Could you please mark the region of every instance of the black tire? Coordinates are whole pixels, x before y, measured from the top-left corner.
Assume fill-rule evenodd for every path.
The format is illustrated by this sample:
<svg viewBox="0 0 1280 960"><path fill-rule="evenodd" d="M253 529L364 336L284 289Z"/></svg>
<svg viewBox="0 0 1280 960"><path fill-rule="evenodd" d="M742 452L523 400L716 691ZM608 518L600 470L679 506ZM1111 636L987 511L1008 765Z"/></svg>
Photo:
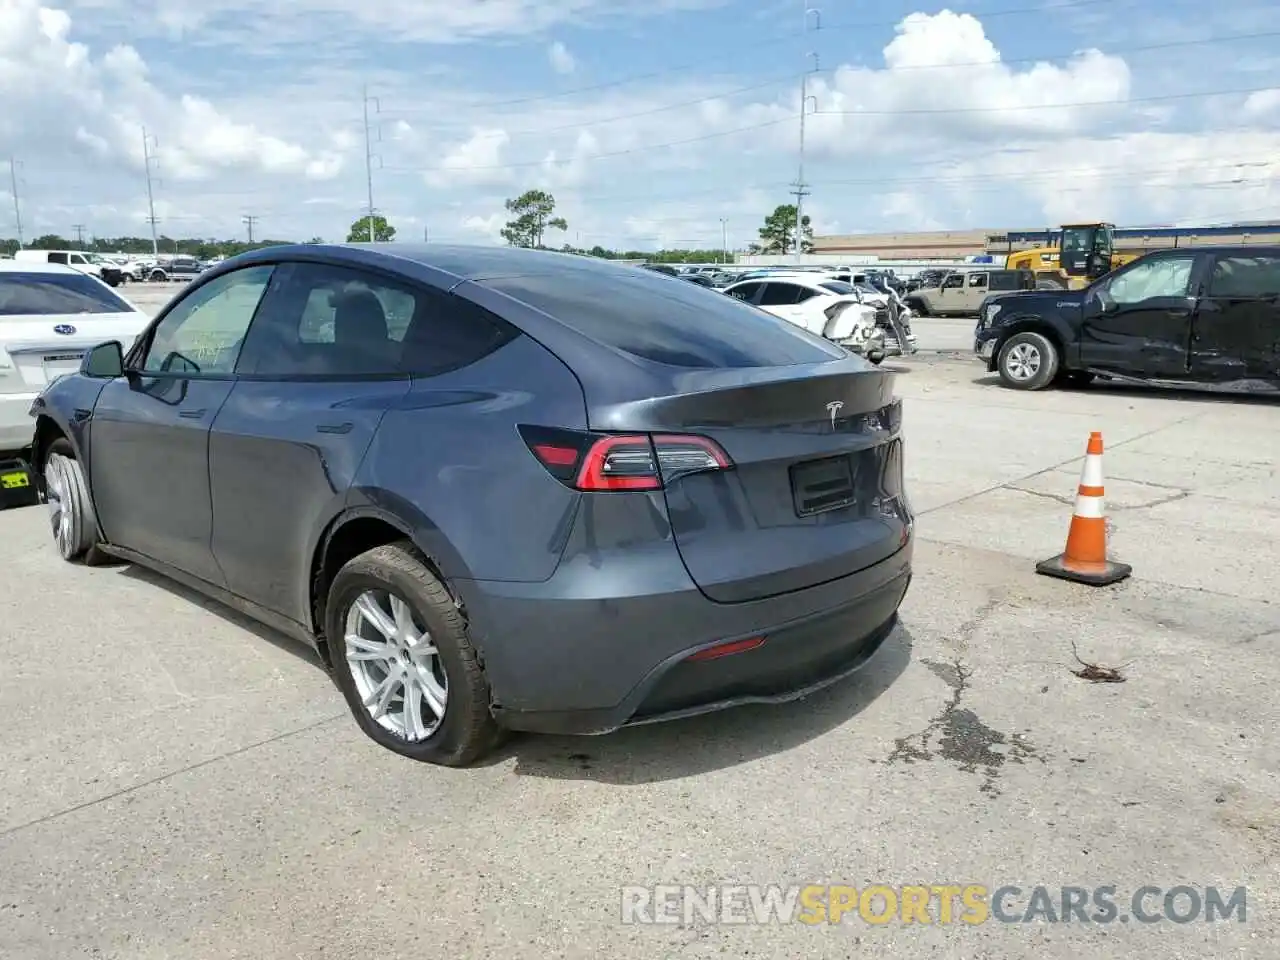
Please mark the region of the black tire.
<svg viewBox="0 0 1280 960"><path fill-rule="evenodd" d="M410 542L405 541L372 548L345 564L334 578L326 598L325 629L334 675L360 728L379 745L414 760L452 767L468 766L492 750L502 738L500 730L490 711L490 692L478 655L467 636L465 618L445 585L424 564ZM345 650L346 616L361 594L370 589L391 592L407 603L434 643L448 683L444 714L436 729L423 740L413 741L381 726L362 702Z"/></svg>
<svg viewBox="0 0 1280 960"><path fill-rule="evenodd" d="M885 354L877 351L872 353L867 354L865 358L871 363L875 365L881 364L885 358Z"/></svg>
<svg viewBox="0 0 1280 960"><path fill-rule="evenodd" d="M83 470L69 441L60 437L52 443L44 458L41 487L43 500L50 504L50 518L56 547L63 559L69 562L83 561L86 565L101 565L114 561L99 549L96 517ZM52 505L55 500L59 508L56 514Z"/></svg>
<svg viewBox="0 0 1280 960"><path fill-rule="evenodd" d="M167 280L167 276L162 270L154 270L149 274L149 279L153 282L161 282Z"/></svg>
<svg viewBox="0 0 1280 960"><path fill-rule="evenodd" d="M926 317L930 315L929 308L925 302L917 298L911 298L906 300L906 305L912 312L913 316L918 317Z"/></svg>
<svg viewBox="0 0 1280 960"><path fill-rule="evenodd" d="M1070 371L1060 370L1055 380L1055 385L1067 389L1085 389L1095 380L1095 374L1088 371Z"/></svg>
<svg viewBox="0 0 1280 960"><path fill-rule="evenodd" d="M1002 346L997 359L996 367L1002 382L1010 388L1024 390L1040 390L1052 383L1058 372L1060 361L1057 349L1049 339L1040 333L1022 332L1009 337Z"/></svg>

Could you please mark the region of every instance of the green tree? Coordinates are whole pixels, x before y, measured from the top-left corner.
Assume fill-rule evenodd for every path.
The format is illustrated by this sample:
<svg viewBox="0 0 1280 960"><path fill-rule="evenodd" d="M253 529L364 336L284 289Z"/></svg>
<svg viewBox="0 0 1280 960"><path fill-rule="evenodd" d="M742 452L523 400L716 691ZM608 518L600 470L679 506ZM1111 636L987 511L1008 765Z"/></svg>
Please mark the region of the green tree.
<svg viewBox="0 0 1280 960"><path fill-rule="evenodd" d="M545 230L554 228L565 232L569 226L564 218L554 216L555 202L553 195L541 190L533 189L505 202L506 211L515 215L500 232L503 237L511 246L542 249Z"/></svg>
<svg viewBox="0 0 1280 960"><path fill-rule="evenodd" d="M388 223L384 216L375 214L372 218L365 216L353 222L347 238L347 243L370 242L370 221L372 221L374 238L375 242L389 242L394 240L396 233L396 228Z"/></svg>
<svg viewBox="0 0 1280 960"><path fill-rule="evenodd" d="M779 206L765 218L764 224L759 230L760 243L753 245L759 252L767 254L782 254L794 252L797 209L794 204L784 204ZM813 234L810 217L806 215L802 217L802 252L810 252L813 248L812 238Z"/></svg>

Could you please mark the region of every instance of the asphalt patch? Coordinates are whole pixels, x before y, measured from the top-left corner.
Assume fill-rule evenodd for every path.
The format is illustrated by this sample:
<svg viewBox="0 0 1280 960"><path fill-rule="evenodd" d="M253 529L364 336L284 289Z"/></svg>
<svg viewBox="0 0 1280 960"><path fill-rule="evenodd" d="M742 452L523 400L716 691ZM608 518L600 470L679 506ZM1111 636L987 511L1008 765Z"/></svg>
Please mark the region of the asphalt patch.
<svg viewBox="0 0 1280 960"><path fill-rule="evenodd" d="M961 705L972 671L959 660L952 663L924 660L924 665L952 689L951 698L922 732L895 740L895 748L887 759L887 763L905 763L924 762L940 759L953 763L966 773L980 774L982 780L979 790L989 797L999 796L998 778L1006 762L1024 764L1028 759L1042 760L1033 744L1021 734L1005 734L986 725L975 712Z"/></svg>

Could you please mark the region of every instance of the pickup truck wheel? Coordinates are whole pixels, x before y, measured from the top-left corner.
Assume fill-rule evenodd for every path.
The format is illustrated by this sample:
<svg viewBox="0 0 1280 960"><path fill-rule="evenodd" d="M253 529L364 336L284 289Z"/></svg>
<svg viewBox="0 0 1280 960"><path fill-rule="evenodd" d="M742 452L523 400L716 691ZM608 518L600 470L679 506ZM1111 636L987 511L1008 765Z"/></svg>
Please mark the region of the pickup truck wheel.
<svg viewBox="0 0 1280 960"><path fill-rule="evenodd" d="M906 300L906 305L912 312L913 316L918 317L926 317L930 315L930 311L924 302L915 298Z"/></svg>
<svg viewBox="0 0 1280 960"><path fill-rule="evenodd" d="M1039 390L1049 385L1056 377L1060 362L1056 348L1044 335L1032 332L1022 332L1012 336L1003 345L998 356L997 369L1002 382L1007 386L1023 390Z"/></svg>
<svg viewBox="0 0 1280 960"><path fill-rule="evenodd" d="M155 270L150 273L149 279L154 282L158 282L165 281L167 278L165 273L160 270Z"/></svg>

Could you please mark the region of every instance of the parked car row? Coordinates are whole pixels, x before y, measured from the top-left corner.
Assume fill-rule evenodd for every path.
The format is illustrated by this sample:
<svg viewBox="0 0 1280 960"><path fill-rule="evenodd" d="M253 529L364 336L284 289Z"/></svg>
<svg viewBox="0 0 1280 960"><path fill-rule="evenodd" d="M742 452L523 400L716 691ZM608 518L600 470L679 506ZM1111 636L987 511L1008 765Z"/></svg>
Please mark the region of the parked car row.
<svg viewBox="0 0 1280 960"><path fill-rule="evenodd" d="M113 255L73 250L45 250L23 249L15 252L13 260L26 263L48 263L65 265L98 278L113 288L129 282L144 282L190 281L204 272L213 263L186 256L165 256L158 258L132 258L122 255Z"/></svg>
<svg viewBox="0 0 1280 960"><path fill-rule="evenodd" d="M769 268L737 272L683 269L667 264L643 264L644 268L723 292L836 343L878 364L886 357L915 353L917 339L910 329L911 311L894 287L887 284L882 273L869 275L848 270L810 270Z"/></svg>

